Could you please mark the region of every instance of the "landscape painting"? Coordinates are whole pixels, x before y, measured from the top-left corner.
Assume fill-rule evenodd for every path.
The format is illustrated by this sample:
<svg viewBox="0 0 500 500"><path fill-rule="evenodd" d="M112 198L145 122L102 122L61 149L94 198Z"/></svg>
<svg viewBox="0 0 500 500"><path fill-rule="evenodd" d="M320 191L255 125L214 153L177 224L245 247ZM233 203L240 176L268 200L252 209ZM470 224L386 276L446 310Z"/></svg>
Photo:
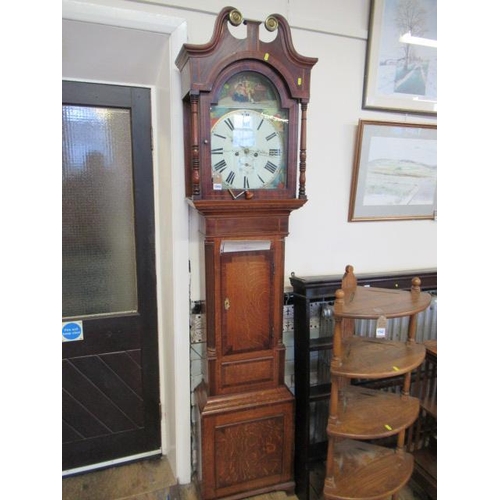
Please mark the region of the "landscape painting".
<svg viewBox="0 0 500 500"><path fill-rule="evenodd" d="M432 219L436 217L437 179L437 129L436 125L366 121L360 120L359 124L351 189L351 196L349 212L349 221L387 220L403 219Z"/></svg>

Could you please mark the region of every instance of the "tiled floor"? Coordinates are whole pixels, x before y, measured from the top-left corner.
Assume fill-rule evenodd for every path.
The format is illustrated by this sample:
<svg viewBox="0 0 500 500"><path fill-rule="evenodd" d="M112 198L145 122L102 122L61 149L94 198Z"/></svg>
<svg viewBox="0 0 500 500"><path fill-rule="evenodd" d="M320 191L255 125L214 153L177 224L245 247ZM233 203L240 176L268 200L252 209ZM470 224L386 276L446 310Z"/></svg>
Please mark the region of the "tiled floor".
<svg viewBox="0 0 500 500"><path fill-rule="evenodd" d="M198 500L197 492L193 485L178 486L167 459L164 457L145 460L70 477L62 478L62 500ZM411 481L400 493L399 500L428 500L427 496ZM296 496L288 496L283 492L275 492L252 498L254 500L298 500ZM312 500L322 500L320 496Z"/></svg>
<svg viewBox="0 0 500 500"><path fill-rule="evenodd" d="M166 457L149 459L70 477L62 478L62 500L116 500L120 499L141 500L166 500L169 494L170 488L175 485L176 481Z"/></svg>
<svg viewBox="0 0 500 500"><path fill-rule="evenodd" d="M62 478L62 500L198 500L198 495L193 484L178 486L167 459L163 457L133 463L70 477ZM284 492L275 492L255 497L254 500L299 500L293 496L287 497Z"/></svg>

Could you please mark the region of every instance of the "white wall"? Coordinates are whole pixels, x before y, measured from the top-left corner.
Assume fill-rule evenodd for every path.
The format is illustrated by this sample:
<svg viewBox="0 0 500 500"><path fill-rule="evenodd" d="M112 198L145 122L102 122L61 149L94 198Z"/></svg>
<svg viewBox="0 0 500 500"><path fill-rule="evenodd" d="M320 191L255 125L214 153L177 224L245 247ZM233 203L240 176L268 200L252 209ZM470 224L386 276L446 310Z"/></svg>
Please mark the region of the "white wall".
<svg viewBox="0 0 500 500"><path fill-rule="evenodd" d="M433 221L403 221L347 222L347 218L355 142L358 119L375 119L421 123L432 122L436 120L410 117L400 114L366 111L361 109L366 41L358 39L299 30L293 32L296 49L320 58L312 73L311 101L309 106L308 123L307 192L309 200L305 206L291 216L290 235L287 241L286 266L287 276L292 270L298 275L337 274L342 273L346 264L352 264L357 272L391 271L437 267L436 245L437 223Z"/></svg>
<svg viewBox="0 0 500 500"><path fill-rule="evenodd" d="M292 270L298 275L341 274L346 264L353 264L357 273L383 271L414 270L437 267L437 221L364 222L348 223L347 218L356 126L360 118L435 124L435 119L361 110L361 104L370 0L254 0L250 2L239 0L230 3L241 11L244 17L263 20L271 13L280 13L289 20L295 47L300 54L320 58L312 73L311 99L308 116L307 193L309 200L305 206L291 215L285 266L285 285ZM207 43L211 37L216 14L229 3L224 0L144 0L140 1L108 0L64 0L63 5L72 3L73 11L93 12L104 6L106 11L93 20L97 23L132 27L126 34L120 29L101 46L108 49L123 35L129 40L130 55L138 45L133 40L140 32L156 47L156 38L147 32L174 33L162 55L168 60L154 58L150 52L143 52L144 67L136 53L137 72L124 72L124 65L117 68L119 76L108 74L110 66L100 59L105 51L81 52L77 58L66 57L66 77L78 79L79 62L85 63L86 73L82 78L124 84L136 84L147 79L155 97L155 141L160 151L156 153L157 215L161 217L157 233L157 249L159 253L159 298L161 326L162 393L167 413L164 417L164 446L170 454L176 475L181 483L189 481L190 466L189 417L189 334L187 305L189 290L193 301L202 298L197 266L200 250L196 232L197 222L194 214L190 217L183 200L182 127L178 73L172 65L179 39L194 43ZM63 47L70 48L74 32L63 33ZM76 52L93 40L76 40ZM189 257L192 265L192 277L186 275ZM116 18L108 13L117 11Z"/></svg>
<svg viewBox="0 0 500 500"><path fill-rule="evenodd" d="M437 221L424 220L404 221L347 222L347 218L357 125L359 119L371 119L417 123L437 123L436 118L385 112L362 110L363 80L368 32L370 0L331 0L327 2L320 0L282 0L274 1L256 0L250 4L240 0L229 3L241 11L244 17L264 20L271 13L278 12L286 16L291 26L294 45L298 52L306 56L317 57L318 61L312 71L311 97L308 114L307 172L306 190L309 202L290 216L290 234L286 241L285 286L292 271L300 275L341 274L347 264L352 264L357 273L424 269L437 267ZM183 15L187 18L188 38L189 43L206 43L211 37L215 15L228 3L222 0L180 0L176 2L161 2L166 5L185 8ZM197 249L193 230L191 242L193 260L192 299L203 298L196 271Z"/></svg>

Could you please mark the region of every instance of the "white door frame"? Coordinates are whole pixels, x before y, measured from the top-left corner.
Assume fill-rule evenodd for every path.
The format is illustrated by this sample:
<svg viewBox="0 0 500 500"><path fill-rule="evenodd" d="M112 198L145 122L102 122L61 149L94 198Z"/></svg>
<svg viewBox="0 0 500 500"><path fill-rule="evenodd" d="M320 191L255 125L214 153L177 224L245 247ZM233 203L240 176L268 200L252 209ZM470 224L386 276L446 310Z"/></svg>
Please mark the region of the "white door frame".
<svg viewBox="0 0 500 500"><path fill-rule="evenodd" d="M184 196L184 175L183 130L182 123L177 123L182 115L182 101L179 73L175 65L175 59L183 43L187 42L187 28L185 20L168 14L168 8L114 0L101 0L99 4L83 0L62 0L62 19L165 34L165 63L158 70L158 80L151 83L152 95L153 137L154 149L153 154L155 193L156 246L159 334L160 396L162 407L162 453L167 455L174 474L180 484L188 484L191 479L191 446L190 439L191 423L190 410L189 271L188 258L189 252L188 209ZM105 83L124 84L128 82L100 81ZM73 79L65 78L63 61L63 79Z"/></svg>

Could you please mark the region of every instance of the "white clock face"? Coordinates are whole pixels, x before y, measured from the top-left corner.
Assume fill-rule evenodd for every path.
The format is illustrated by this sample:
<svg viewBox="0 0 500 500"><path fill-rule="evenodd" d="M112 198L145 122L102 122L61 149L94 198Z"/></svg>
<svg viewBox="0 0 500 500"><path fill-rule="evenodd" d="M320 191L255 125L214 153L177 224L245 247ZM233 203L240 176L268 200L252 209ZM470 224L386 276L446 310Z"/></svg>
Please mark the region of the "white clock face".
<svg viewBox="0 0 500 500"><path fill-rule="evenodd" d="M285 162L285 155L283 139L280 129L280 125L273 116L268 116L258 111L249 109L232 111L223 115L214 125L211 132L211 157L213 184L214 189L276 189L283 174Z"/></svg>

